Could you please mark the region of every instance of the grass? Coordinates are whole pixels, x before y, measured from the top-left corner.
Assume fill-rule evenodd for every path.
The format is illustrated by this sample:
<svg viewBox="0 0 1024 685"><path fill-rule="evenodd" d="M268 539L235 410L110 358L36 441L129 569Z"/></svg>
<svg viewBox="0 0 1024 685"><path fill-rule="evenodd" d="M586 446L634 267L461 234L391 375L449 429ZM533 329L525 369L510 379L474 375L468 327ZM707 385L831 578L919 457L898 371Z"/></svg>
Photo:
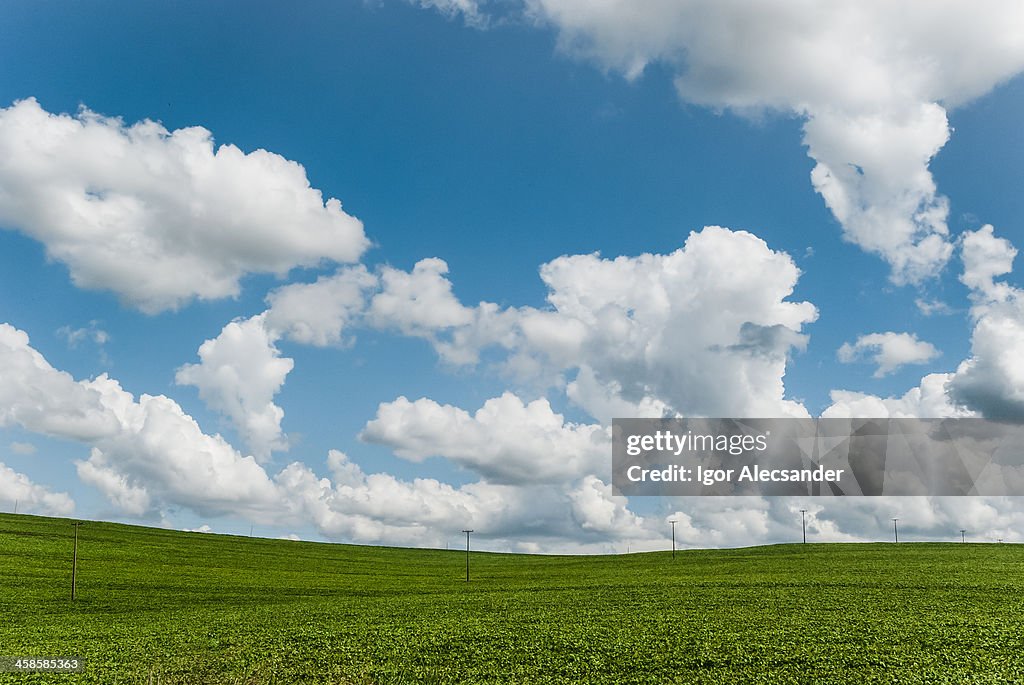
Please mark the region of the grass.
<svg viewBox="0 0 1024 685"><path fill-rule="evenodd" d="M0 514L0 656L78 656L88 662L85 674L0 674L0 682L75 683L245 684L324 683L351 685L437 683L1024 683L1024 546L988 544L813 544L680 552L674 563L669 553L581 557L472 554L473 581L466 584L463 552L321 544L189 533L93 522L80 528L78 600L69 602L72 528L68 520Z"/></svg>

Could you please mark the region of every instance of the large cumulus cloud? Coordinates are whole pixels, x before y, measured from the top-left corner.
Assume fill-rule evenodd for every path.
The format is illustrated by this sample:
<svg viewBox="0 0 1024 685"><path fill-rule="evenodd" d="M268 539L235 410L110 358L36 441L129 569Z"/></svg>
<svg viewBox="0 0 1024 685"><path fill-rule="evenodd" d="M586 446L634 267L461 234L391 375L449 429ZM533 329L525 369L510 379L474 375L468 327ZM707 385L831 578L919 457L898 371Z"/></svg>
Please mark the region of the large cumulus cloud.
<svg viewBox="0 0 1024 685"><path fill-rule="evenodd" d="M784 377L789 355L807 342L802 327L815 320L818 311L811 303L789 301L800 272L787 254L774 251L753 234L714 226L690 234L682 248L670 253L608 259L596 254L564 256L540 266L540 276L548 288L548 308L502 307L492 303L463 304L454 297L445 264L436 259L422 261L410 272L384 271L380 290L369 300L367 321L371 325L383 325L430 341L443 359L454 364L476 364L482 350L491 347L505 352L501 368L521 380L533 379L545 386L564 388L575 402L602 421L619 408L639 408L659 414L777 416L807 416L805 408L785 396Z"/></svg>
<svg viewBox="0 0 1024 685"><path fill-rule="evenodd" d="M357 260L368 245L361 222L344 212L338 199L324 199L320 191L311 186L301 165L262 149L247 153L232 145L215 146L210 131L198 126L170 131L149 119L132 125L82 108L75 116L47 112L32 98L0 110L0 227L18 230L45 244L48 257L66 264L76 286L113 291L124 301L147 312L176 308L195 298L214 299L238 294L242 275L258 271L282 275L295 267Z"/></svg>
<svg viewBox="0 0 1024 685"><path fill-rule="evenodd" d="M917 283L937 274L954 252L947 225L948 200L938 192L928 166L951 135L945 110L982 95L1024 69L1024 6L1013 0L988 0L972 3L926 0L846 0L822 3L803 0L770 0L754 3L737 0L661 0L639 3L628 0L524 0L516 5L538 25L555 29L562 51L635 79L652 63L664 64L674 71L675 88L683 101L747 114L767 109L796 114L804 119L804 143L816 163L810 179L842 227L845 238L888 262L895 283ZM443 3L444 10L473 18L505 3L477 2Z"/></svg>

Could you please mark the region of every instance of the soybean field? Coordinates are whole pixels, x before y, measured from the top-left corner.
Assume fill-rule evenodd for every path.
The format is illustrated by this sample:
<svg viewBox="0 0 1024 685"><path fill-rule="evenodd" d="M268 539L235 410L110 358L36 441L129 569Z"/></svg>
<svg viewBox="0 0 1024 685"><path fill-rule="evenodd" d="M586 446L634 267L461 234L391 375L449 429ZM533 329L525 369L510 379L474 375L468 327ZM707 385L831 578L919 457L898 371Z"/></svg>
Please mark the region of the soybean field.
<svg viewBox="0 0 1024 685"><path fill-rule="evenodd" d="M76 600L70 601L73 529L69 519L0 514L0 658L82 658L82 673L0 673L0 683L277 684L526 683L1024 683L1024 545L963 543L797 544L726 550L686 550L614 556L554 556L471 553L471 582L465 582L465 552L344 545L215 535L92 522L79 528Z"/></svg>

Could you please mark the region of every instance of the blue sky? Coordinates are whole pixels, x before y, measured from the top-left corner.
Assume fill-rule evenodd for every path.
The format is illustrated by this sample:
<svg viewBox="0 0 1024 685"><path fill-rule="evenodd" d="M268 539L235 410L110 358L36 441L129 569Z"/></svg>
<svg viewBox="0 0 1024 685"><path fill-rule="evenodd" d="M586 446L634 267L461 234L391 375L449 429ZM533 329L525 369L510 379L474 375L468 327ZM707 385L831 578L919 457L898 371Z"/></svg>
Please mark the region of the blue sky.
<svg viewBox="0 0 1024 685"><path fill-rule="evenodd" d="M671 413L970 415L1023 406L1024 376L1014 355L1024 337L1014 273L983 266L1011 258L1022 239L1024 52L1014 38L972 52L971 36L1012 25L1013 6L995 1L961 15L915 2L907 17L891 17L881 4L853 12L875 47L828 13L792 23L797 5L779 0L766 6L789 28L756 30L747 55L713 33L724 25L741 34L755 18L735 8L704 19L697 1L631 15L617 2L603 12L569 0L494 3L382 2L159 4L4 3L0 40L0 102L8 163L0 173L0 319L31 341L13 341L0 375L14 391L0 398L0 500L36 511L238 532L254 523L264 534L394 544L441 544L465 525L477 526L493 549L609 551L662 544L665 516L684 513L693 538L737 545L784 539L796 501L621 500L608 492L602 395ZM263 150L300 165L310 186L342 204L315 241L310 226L287 198L267 200L266 227L246 224L256 194L271 199L283 167L223 166L213 174L242 189L219 192L209 177L165 171L181 162L166 133L197 126L244 153ZM324 313L328 300L270 315L269 293L363 267L365 289L331 342L313 345L295 328ZM167 396L200 432L145 434L91 386L77 407L67 407L67 393L102 374L142 407L142 395ZM833 539L871 539L880 504L856 501L814 520ZM733 360L707 350L736 345L744 322L785 333L756 359ZM141 271L116 236L153 237L170 253L188 252L194 271L168 266L158 251ZM116 154L81 136L48 157L43 145L59 121L87 132L91 123L125 144ZM976 525L1012 537L1023 516L1012 501L1000 501ZM40 389L34 410L94 417L96 430L33 419L20 385ZM841 69L825 79L792 54L793 30ZM639 321L648 276L672 302L700 301ZM202 483L204 468L224 468L227 482L260 481L244 492L191 487L183 469ZM634 327L620 339L588 297L598 290ZM204 341L226 340L233 320L246 351L222 343L219 367L199 355ZM926 501L919 535L944 527L948 503ZM146 144L128 144L127 127L147 119L165 127ZM202 278L225 268L233 274L236 293L204 287ZM182 457L218 433L223 460ZM349 484L327 461L332 449L363 471ZM107 238L91 237L73 212L95 210ZM152 215L104 214L124 197ZM596 254L631 266L595 277ZM557 268L559 287L541 280L540 267L573 254ZM380 513L391 497L412 503L400 514ZM679 260L645 261L638 255L670 255L688 245ZM481 318L479 302L492 303L502 320ZM16 107L38 130L13 126ZM430 257L445 260L444 269L413 267ZM29 364L28 348L42 356L50 371ZM917 233L890 241L901 221ZM219 233L230 216L243 216L235 230ZM491 399L495 417L472 416ZM583 368L593 372L597 385L583 388ZM624 349L655 348L643 361ZM928 386L928 399L904 394ZM443 345L464 334L456 353ZM837 191L856 209L842 212Z"/></svg>

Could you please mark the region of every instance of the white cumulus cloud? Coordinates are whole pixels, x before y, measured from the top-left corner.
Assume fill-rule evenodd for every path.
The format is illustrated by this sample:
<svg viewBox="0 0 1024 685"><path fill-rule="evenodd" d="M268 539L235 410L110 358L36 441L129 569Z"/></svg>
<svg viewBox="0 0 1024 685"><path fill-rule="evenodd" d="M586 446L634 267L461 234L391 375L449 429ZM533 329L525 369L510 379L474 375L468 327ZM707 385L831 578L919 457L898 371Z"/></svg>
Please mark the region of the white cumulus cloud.
<svg viewBox="0 0 1024 685"><path fill-rule="evenodd" d="M269 307L265 315L266 327L276 334L297 342L321 347L345 344L348 327L358 323L367 303L367 296L378 286L378 277L368 272L363 265L342 269L333 275L320 277L313 284L296 283L277 288L268 295L267 300Z"/></svg>
<svg viewBox="0 0 1024 685"><path fill-rule="evenodd" d="M40 353L30 346L27 334L5 323L0 324L0 426L19 425L32 432L89 442L113 435L119 428L116 418L102 406L101 392L88 384L76 382L71 375L53 368Z"/></svg>
<svg viewBox="0 0 1024 685"><path fill-rule="evenodd" d="M489 399L472 415L463 409L424 398L411 402L404 397L380 405L375 418L368 423L361 434L362 440L387 445L403 458L419 461L432 456L440 456L472 470L489 482L507 484L552 483L565 482L596 471L607 471L611 445L607 430L598 425L572 424L553 411L546 398L524 403L517 395L507 392L500 397Z"/></svg>
<svg viewBox="0 0 1024 685"><path fill-rule="evenodd" d="M9 505L13 511L15 504L19 513L31 513L58 516L69 516L74 512L75 503L67 493L53 492L49 488L35 483L26 475L16 471L0 462L0 502L4 503L5 508Z"/></svg>
<svg viewBox="0 0 1024 685"><path fill-rule="evenodd" d="M212 299L237 295L243 274L257 272L283 275L295 267L357 260L368 245L361 222L344 212L338 199L324 200L321 192L311 186L301 165L262 149L246 153L231 144L215 146L210 131L198 126L170 131L149 119L132 125L82 108L75 116L48 113L32 98L0 110L0 222L45 244L48 257L66 264L76 286L113 291L125 302L149 312L176 308L195 298Z"/></svg>
<svg viewBox="0 0 1024 685"><path fill-rule="evenodd" d="M583 478L578 487L569 493L573 517L584 531L594 531L619 539L653 537L652 532L644 529L645 519L628 509L628 502L626 497L612 495L612 487L595 476L590 475Z"/></svg>
<svg viewBox="0 0 1024 685"><path fill-rule="evenodd" d="M959 280L971 290L976 304L983 306L988 302L1004 301L1015 294L1014 289L1004 282L996 282L994 278L1011 273L1018 250L1005 238L996 238L992 225L986 225L975 231L965 233L961 239L961 256L963 263L963 271Z"/></svg>
<svg viewBox="0 0 1024 685"><path fill-rule="evenodd" d="M266 460L274 450L286 449L287 445L280 426L285 412L272 401L295 364L292 359L281 357L275 343L275 336L267 330L265 313L248 319L229 322L217 337L204 342L198 350L199 364L187 364L178 369L175 379L178 384L195 386L206 404L230 419L243 439L258 459Z"/></svg>
<svg viewBox="0 0 1024 685"><path fill-rule="evenodd" d="M541 358L559 367L586 367L585 383L578 382L573 393L582 406L605 405L612 394L638 406L661 406L683 415L736 416L807 415L802 406L785 398L784 377L789 354L807 342L801 328L818 317L811 303L789 301L800 272L787 254L772 251L763 241L750 233L715 227L691 233L683 247L669 254L603 259L594 254L559 258L541 267L541 276L548 287L553 322L572 334L553 338L545 328L523 328L520 354ZM593 399L586 391L592 386L597 394Z"/></svg>
<svg viewBox="0 0 1024 685"><path fill-rule="evenodd" d="M611 551L613 542L629 539L636 541L638 548L657 546L660 536L644 527L646 520L627 510L625 498L612 496L608 485L593 476L586 477L569 486L496 484L483 481L457 487L431 479L401 480L387 473L367 474L340 451L332 450L327 459L332 478L320 478L307 466L295 461L275 478L290 512L314 523L320 532L329 538L421 546L442 546L446 540L459 540L459 531L468 527L476 530L478 547L482 538L490 549L530 551L568 550L577 551Z"/></svg>
<svg viewBox="0 0 1024 685"><path fill-rule="evenodd" d="M137 515L150 514L160 505L173 504L192 507L201 512L265 511L275 501L275 491L269 478L252 456L243 456L218 435L208 435L171 398L143 394L137 399L104 373L91 380L76 381L68 373L53 368L30 344L27 334L7 324L0 324L0 371L4 382L0 384L0 425L16 425L34 433L81 442L91 446L90 458L77 463L79 478L95 486L128 513Z"/></svg>
<svg viewBox="0 0 1024 685"><path fill-rule="evenodd" d="M472 311L460 303L453 293L451 282L443 277L448 271L448 264L437 258L429 258L418 261L410 273L391 267L383 267L381 274L382 289L371 300L368 315L377 327L394 328L407 335L432 337L435 332L469 324L472 319Z"/></svg>
<svg viewBox="0 0 1024 685"><path fill-rule="evenodd" d="M576 375L568 387L572 400L602 421L617 410L716 416L804 416L807 410L785 397L784 378L789 353L806 345L802 327L816 319L817 311L811 303L789 301L800 272L788 255L774 251L753 234L712 226L690 234L683 247L669 254L653 254L607 259L595 254L561 257L541 266L540 275L547 287L549 308L501 308L490 302L467 307L454 296L445 263L436 259L420 261L412 272L384 271L381 292L373 297L367 318L371 325L382 326L429 340L444 360L457 364L476 364L483 348L505 350L504 369L520 379L565 388L565 375Z"/></svg>
<svg viewBox="0 0 1024 685"><path fill-rule="evenodd" d="M78 462L79 476L116 500L114 493L125 503L130 503L139 508L131 512L140 515L143 504L189 506L201 514L259 512L274 508L276 493L266 473L252 456L243 456L220 436L205 434L195 420L184 412L176 402L164 396L141 395L137 400L114 380L102 376L88 383L102 392L102 406L117 418L119 429L115 434L96 442L88 460Z"/></svg>
<svg viewBox="0 0 1024 685"><path fill-rule="evenodd" d="M1017 250L1008 240L995 237L992 226L985 226L978 230L964 235L961 248L964 265L961 281L970 288L973 302L971 313L974 323L971 341L971 356L959 365L948 387L955 402L995 419L1024 418L1024 361L1020 352L1024 349L1024 290L994 279L1011 272Z"/></svg>
<svg viewBox="0 0 1024 685"><path fill-rule="evenodd" d="M844 390L834 390L829 394L833 403L820 414L826 418L955 418L975 415L975 413L961 406L957 406L950 398L947 387L954 374L944 373L926 375L917 387L912 388L900 397L883 398L866 393Z"/></svg>
<svg viewBox="0 0 1024 685"><path fill-rule="evenodd" d="M967 102L1020 72L1024 65L1024 6L1014 0L987 0L975 3L868 0L809 3L803 0L769 0L757 3L713 0L678 0L638 3L627 0L523 0L528 12L540 23L557 28L561 49L636 79L650 63L663 62L676 70L675 87L684 101L743 112L768 108L795 113L805 119L805 143L816 164L811 181L841 224L846 238L888 261L895 282L918 282L936 273L953 254L946 224L948 201L938 193L927 165L950 136L945 108Z"/></svg>
<svg viewBox="0 0 1024 685"><path fill-rule="evenodd" d="M836 353L842 363L851 363L868 356L877 366L874 376L879 378L892 373L907 364L922 364L933 360L941 354L931 343L919 340L915 334L907 333L886 332L869 334L858 337L854 343L844 343Z"/></svg>

